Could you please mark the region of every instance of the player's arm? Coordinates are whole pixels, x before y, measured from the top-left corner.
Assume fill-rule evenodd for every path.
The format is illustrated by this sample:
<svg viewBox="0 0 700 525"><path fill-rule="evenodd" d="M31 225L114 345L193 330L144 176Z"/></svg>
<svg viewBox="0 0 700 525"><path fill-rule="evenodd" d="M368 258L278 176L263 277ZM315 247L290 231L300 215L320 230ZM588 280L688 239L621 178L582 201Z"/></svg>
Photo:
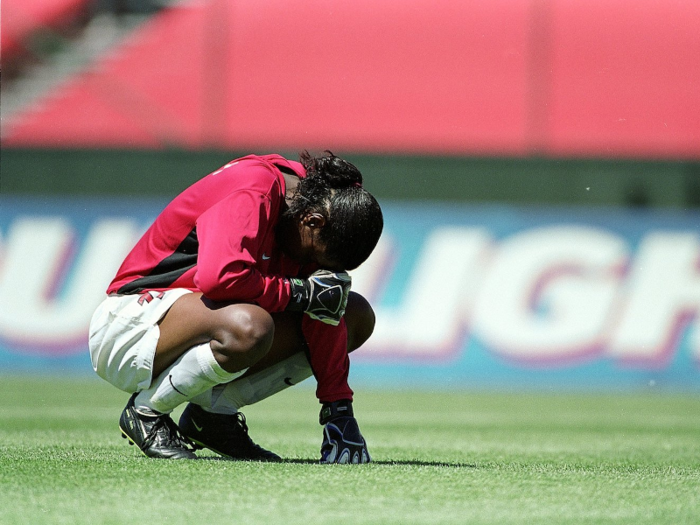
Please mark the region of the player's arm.
<svg viewBox="0 0 700 525"><path fill-rule="evenodd" d="M302 322L302 332L307 345L309 361L317 384L316 395L322 405L319 421L323 426L323 441L321 449L321 463L364 463L369 462L370 458L365 441L361 434L353 413L352 402L354 394L348 383L350 362L348 354L347 337L347 324L343 318L337 326L316 322L306 315Z"/></svg>
<svg viewBox="0 0 700 525"><path fill-rule="evenodd" d="M199 246L195 283L205 296L216 301L238 301L255 303L271 312L282 311L289 302L291 291L288 280L282 277L262 275L254 266L260 254L262 243L266 236L273 234L271 216L276 211L268 195L254 191L237 191L218 202L200 216L197 222L197 231Z"/></svg>
<svg viewBox="0 0 700 525"><path fill-rule="evenodd" d="M311 318L336 326L344 314L350 290L351 280L347 273L321 270L304 279L261 274L254 265L262 253L261 245L269 235L274 235L271 216L277 212L269 196L255 191L238 191L221 200L201 215L197 222L197 230L199 245L195 283L205 296L216 301L240 301L258 304L269 312L288 311L305 311Z"/></svg>

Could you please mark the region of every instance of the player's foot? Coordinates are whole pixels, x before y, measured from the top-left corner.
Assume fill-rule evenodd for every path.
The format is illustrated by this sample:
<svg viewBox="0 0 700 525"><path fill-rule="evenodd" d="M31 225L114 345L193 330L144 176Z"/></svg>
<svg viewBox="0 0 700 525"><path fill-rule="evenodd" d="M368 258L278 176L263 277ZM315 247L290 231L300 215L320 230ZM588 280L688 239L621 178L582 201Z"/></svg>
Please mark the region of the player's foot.
<svg viewBox="0 0 700 525"><path fill-rule="evenodd" d="M173 420L167 414L153 415L147 415L137 411L134 405L135 393L130 399L120 418L119 425L123 437L128 439L130 444L136 444L146 456L154 458L175 459L197 459L186 439L182 435Z"/></svg>
<svg viewBox="0 0 700 525"><path fill-rule="evenodd" d="M232 415L210 413L190 402L181 415L179 423L182 433L195 444L195 448L207 448L223 456L239 460L278 462L282 461L280 456L255 444L249 436L245 416L240 412Z"/></svg>

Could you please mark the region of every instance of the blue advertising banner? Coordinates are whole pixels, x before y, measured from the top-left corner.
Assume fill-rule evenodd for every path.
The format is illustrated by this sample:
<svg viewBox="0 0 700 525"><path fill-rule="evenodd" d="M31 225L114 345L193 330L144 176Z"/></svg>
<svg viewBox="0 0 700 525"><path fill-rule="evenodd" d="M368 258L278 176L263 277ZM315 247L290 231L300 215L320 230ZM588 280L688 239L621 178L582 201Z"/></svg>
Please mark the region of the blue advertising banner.
<svg viewBox="0 0 700 525"><path fill-rule="evenodd" d="M353 288L368 298L377 311L377 329L367 345L352 355L352 384L412 388L584 389L621 390L648 388L700 391L700 212L667 211L423 204L384 202L386 230L373 256L353 274ZM154 201L3 198L0 202L0 368L3 372L92 373L87 351L87 326L121 260L166 202Z"/></svg>

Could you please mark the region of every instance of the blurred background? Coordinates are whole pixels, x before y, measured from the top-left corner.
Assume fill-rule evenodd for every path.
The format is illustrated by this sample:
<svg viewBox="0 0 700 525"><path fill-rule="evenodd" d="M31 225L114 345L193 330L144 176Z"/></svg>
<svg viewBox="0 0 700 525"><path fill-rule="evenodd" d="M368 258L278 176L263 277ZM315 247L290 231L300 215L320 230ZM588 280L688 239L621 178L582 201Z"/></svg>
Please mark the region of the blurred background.
<svg viewBox="0 0 700 525"><path fill-rule="evenodd" d="M375 337L354 357L354 384L468 388L647 389L700 390L700 5L696 0L445 0L284 2L277 0L4 0L2 7L2 50L0 220L0 368L9 371L92 373L87 355L87 323L119 263L152 218L177 192L234 158L249 153L279 153L295 158L303 148L316 153L328 149L356 164L386 212L386 232L374 256L354 274L355 288L371 298L379 316Z"/></svg>

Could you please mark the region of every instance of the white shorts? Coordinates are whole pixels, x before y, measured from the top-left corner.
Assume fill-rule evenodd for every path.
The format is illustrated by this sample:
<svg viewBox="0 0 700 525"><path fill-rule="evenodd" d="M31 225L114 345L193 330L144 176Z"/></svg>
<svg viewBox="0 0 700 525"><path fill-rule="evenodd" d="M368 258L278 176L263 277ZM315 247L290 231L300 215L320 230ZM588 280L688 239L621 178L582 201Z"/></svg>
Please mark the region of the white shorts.
<svg viewBox="0 0 700 525"><path fill-rule="evenodd" d="M99 376L123 391L131 393L143 390L150 386L155 352L160 333L158 323L177 299L192 291L184 289L174 289L163 292L149 292L138 295L118 295L108 296L98 307L92 317L89 329L89 347L93 368Z"/></svg>

